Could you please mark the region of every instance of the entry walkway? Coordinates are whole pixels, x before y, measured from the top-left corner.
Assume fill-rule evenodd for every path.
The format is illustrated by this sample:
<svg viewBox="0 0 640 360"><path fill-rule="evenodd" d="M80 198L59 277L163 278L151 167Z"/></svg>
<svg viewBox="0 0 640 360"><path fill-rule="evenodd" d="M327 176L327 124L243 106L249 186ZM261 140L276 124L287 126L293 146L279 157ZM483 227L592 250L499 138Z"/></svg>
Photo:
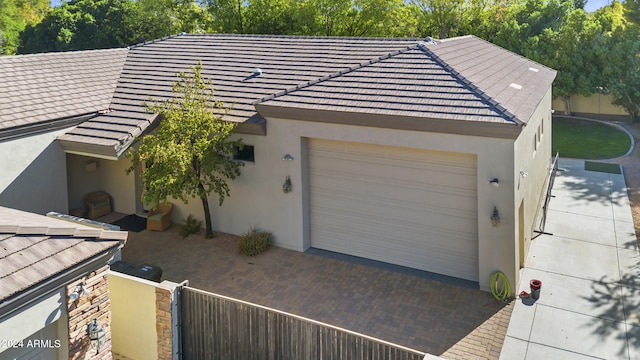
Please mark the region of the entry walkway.
<svg viewBox="0 0 640 360"><path fill-rule="evenodd" d="M505 360L520 359L640 359L640 257L623 175L584 171L584 161L560 159L560 168L552 192L545 232L553 235L540 235L532 243L518 290L530 292L529 281L534 278L543 281L539 300L526 299L516 301L500 358Z"/></svg>

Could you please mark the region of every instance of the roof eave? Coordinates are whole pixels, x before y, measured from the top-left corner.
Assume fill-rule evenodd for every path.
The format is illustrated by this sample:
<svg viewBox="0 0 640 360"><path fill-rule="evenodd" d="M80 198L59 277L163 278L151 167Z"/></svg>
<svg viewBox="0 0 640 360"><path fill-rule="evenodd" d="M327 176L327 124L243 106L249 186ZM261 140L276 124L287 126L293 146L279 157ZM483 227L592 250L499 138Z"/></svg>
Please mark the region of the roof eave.
<svg viewBox="0 0 640 360"><path fill-rule="evenodd" d="M498 123L478 121L456 120L441 119L413 116L404 116L355 112L350 112L286 107L265 103L259 103L254 106L264 118L276 118L350 125L427 132L509 139L516 139L522 130L522 125L511 123Z"/></svg>
<svg viewBox="0 0 640 360"><path fill-rule="evenodd" d="M81 114L74 116L31 124L4 129L0 129L0 141L7 141L44 133L47 133L72 127L82 123L96 116L97 112L90 112L92 113Z"/></svg>
<svg viewBox="0 0 640 360"><path fill-rule="evenodd" d="M76 280L89 272L94 271L108 264L118 250L124 246L124 242L120 241L115 241L113 246L87 259L80 263L46 279L26 289L7 298L0 300L0 323L15 314L65 285Z"/></svg>

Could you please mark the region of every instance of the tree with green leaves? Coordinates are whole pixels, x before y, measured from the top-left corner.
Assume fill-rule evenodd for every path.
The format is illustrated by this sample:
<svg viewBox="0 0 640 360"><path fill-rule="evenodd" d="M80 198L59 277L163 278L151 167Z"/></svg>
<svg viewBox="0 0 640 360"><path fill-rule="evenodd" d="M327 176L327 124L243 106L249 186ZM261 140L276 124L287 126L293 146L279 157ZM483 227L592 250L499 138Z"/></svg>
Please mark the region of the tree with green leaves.
<svg viewBox="0 0 640 360"><path fill-rule="evenodd" d="M193 0L138 0L70 0L51 10L39 24L27 27L21 35L21 45L18 52L23 54L29 53L122 47L183 32L201 32L208 22L206 11Z"/></svg>
<svg viewBox="0 0 640 360"><path fill-rule="evenodd" d="M604 71L607 75L607 81L601 90L606 94L612 94L614 97L614 104L621 106L630 114L634 122L640 121L640 30L638 26L633 25L617 28L611 35L611 39L607 53L609 61L604 64Z"/></svg>
<svg viewBox="0 0 640 360"><path fill-rule="evenodd" d="M211 28L214 32L221 33L245 33L245 27L244 22L246 7L243 0L204 0L204 3L211 16Z"/></svg>
<svg viewBox="0 0 640 360"><path fill-rule="evenodd" d="M189 198L199 198L203 206L207 238L213 237L211 214L208 197L212 193L217 194L220 206L231 193L227 181L240 176L240 167L244 164L233 159L233 153L244 144L241 139L231 140L235 124L224 120L224 116L228 112L223 103L215 99L211 81L202 76L202 64L198 63L189 74L181 72L178 80L173 86L174 97L163 101L155 101L147 105L148 111L159 114L161 121L154 133L143 136L139 141L138 146L131 149L126 155L132 159L132 165L127 170L128 174L141 164L145 164L141 177L144 189L143 200L155 206L170 197L188 202Z"/></svg>
<svg viewBox="0 0 640 360"><path fill-rule="evenodd" d="M624 0L624 6L626 10L628 20L638 25L640 25L640 0ZM616 2L618 1L613 1Z"/></svg>
<svg viewBox="0 0 640 360"><path fill-rule="evenodd" d="M0 0L0 55L6 55L15 54L20 42L20 34L27 26L39 23L50 9L49 0Z"/></svg>

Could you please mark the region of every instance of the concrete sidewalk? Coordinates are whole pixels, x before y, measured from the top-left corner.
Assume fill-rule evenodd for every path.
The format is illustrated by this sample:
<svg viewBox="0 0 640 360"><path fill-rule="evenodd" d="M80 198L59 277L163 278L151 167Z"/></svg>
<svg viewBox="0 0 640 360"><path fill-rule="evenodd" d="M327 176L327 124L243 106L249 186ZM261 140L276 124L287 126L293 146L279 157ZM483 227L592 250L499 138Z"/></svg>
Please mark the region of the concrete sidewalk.
<svg viewBox="0 0 640 360"><path fill-rule="evenodd" d="M543 281L539 301L528 299L516 300L500 359L640 359L640 257L623 175L584 171L584 161L560 159L560 168L552 192L545 232L553 235L542 235L533 240L517 292L524 290L530 292L529 281L534 278Z"/></svg>

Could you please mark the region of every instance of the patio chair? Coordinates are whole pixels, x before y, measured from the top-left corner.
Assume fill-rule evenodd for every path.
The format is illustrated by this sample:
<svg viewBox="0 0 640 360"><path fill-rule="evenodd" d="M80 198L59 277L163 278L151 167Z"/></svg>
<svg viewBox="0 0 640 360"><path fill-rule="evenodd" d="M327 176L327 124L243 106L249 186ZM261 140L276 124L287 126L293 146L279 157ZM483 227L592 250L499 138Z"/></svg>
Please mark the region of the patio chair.
<svg viewBox="0 0 640 360"><path fill-rule="evenodd" d="M171 212L173 207L171 203L161 203L155 208L149 211L147 219L147 230L158 231L163 231L167 229L171 224Z"/></svg>
<svg viewBox="0 0 640 360"><path fill-rule="evenodd" d="M110 195L107 193L102 191L98 191L89 194L84 197L84 201L88 209L87 217L90 219L95 219L102 216L110 214L112 212L111 207Z"/></svg>

